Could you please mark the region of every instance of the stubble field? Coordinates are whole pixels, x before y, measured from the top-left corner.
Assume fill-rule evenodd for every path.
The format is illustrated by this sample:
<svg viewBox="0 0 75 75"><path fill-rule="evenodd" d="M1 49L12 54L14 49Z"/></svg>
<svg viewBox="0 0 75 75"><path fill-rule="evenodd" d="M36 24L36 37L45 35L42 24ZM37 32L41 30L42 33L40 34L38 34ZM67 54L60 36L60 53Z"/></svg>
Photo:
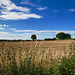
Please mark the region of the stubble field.
<svg viewBox="0 0 75 75"><path fill-rule="evenodd" d="M52 58L53 58L57 59L62 57L63 55L64 57L65 52L67 56L70 50L71 43L75 41L71 40L58 40L54 41L28 41L20 42L22 41L18 42L0 42L0 59L1 61L2 52L4 52L5 56L7 51L8 51L12 54L9 55L12 55L13 54L13 50L15 50L16 54L16 60L18 65L19 63L19 50L21 50L22 57L21 55L23 61L25 59L23 58L29 57L32 52L32 56L35 56L35 64L38 64L36 63L41 61L42 58L44 63L46 62L44 61L49 61L51 57Z"/></svg>
<svg viewBox="0 0 75 75"><path fill-rule="evenodd" d="M75 61L75 41L73 40L57 40L55 41L28 41L12 42L0 42L0 75L75 75L75 63L74 65Z"/></svg>

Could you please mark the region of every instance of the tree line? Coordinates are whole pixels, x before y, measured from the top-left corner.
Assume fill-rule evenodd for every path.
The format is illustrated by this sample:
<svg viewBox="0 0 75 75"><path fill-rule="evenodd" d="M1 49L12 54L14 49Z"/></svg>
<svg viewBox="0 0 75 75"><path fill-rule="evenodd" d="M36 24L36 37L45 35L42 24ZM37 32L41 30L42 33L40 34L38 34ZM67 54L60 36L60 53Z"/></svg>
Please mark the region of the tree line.
<svg viewBox="0 0 75 75"><path fill-rule="evenodd" d="M71 35L67 33L62 32L58 32L60 33L56 34L56 38L51 38L53 39L49 38L45 38L44 40L54 40L58 39L62 40L67 39L71 39ZM37 37L34 33L32 36L31 34L31 38L33 41L37 39Z"/></svg>
<svg viewBox="0 0 75 75"><path fill-rule="evenodd" d="M48 40L46 41L51 40L58 40L56 39L62 40L67 39L71 39L75 40L75 38L71 38L71 35L67 33L62 32L58 32L60 33L57 33L55 38L46 38L43 40ZM22 41L32 41L30 40L21 40L23 39L15 40L3 40L5 39L1 40L0 41L5 41L14 42L17 41L15 42ZM33 35L32 33L31 38L34 42L36 39L37 41L37 37L34 33ZM42 41L40 40L38 40L38 41Z"/></svg>

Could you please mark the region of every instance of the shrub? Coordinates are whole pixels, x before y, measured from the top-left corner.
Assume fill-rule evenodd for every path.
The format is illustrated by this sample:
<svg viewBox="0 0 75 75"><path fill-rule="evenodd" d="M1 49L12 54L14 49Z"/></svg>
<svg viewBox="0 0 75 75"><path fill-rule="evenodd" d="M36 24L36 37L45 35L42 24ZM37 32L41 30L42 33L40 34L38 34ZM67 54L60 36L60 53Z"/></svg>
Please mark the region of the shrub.
<svg viewBox="0 0 75 75"><path fill-rule="evenodd" d="M57 74L62 75L75 75L75 48L74 43L72 43L73 47L72 45L70 49L72 50L69 52L69 56L66 56L66 53L65 56L62 56L61 62L58 64L59 63L55 64L54 69L54 75L59 75Z"/></svg>

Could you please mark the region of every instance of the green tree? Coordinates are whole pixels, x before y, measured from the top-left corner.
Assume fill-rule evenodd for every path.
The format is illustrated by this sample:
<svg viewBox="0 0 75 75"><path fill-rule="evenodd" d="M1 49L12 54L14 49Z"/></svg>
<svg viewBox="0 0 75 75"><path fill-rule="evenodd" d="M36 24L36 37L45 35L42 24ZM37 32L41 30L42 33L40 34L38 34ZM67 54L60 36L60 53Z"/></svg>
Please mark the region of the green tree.
<svg viewBox="0 0 75 75"><path fill-rule="evenodd" d="M67 33L66 35L64 32L61 32L57 34L56 37L56 38L61 39L71 39L71 35Z"/></svg>
<svg viewBox="0 0 75 75"><path fill-rule="evenodd" d="M65 33L63 32L61 32L57 34L56 37L56 38L61 39L65 39Z"/></svg>
<svg viewBox="0 0 75 75"><path fill-rule="evenodd" d="M65 33L65 38L67 39L71 39L71 35L67 33L66 35Z"/></svg>
<svg viewBox="0 0 75 75"><path fill-rule="evenodd" d="M33 41L37 39L35 34L31 35L31 38Z"/></svg>

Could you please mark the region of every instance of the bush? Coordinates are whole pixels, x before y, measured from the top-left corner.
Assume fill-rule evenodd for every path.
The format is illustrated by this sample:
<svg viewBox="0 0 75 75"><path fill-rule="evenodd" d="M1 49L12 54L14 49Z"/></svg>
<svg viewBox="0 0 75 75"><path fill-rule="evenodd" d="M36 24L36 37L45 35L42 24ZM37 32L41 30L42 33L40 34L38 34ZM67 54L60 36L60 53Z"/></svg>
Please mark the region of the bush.
<svg viewBox="0 0 75 75"><path fill-rule="evenodd" d="M62 75L75 75L75 48L73 44L73 48L71 45L71 51L69 52L69 56L66 56L66 53L65 56L63 56L60 63L58 64L59 63L55 64L54 69L54 75L59 75L57 74Z"/></svg>

